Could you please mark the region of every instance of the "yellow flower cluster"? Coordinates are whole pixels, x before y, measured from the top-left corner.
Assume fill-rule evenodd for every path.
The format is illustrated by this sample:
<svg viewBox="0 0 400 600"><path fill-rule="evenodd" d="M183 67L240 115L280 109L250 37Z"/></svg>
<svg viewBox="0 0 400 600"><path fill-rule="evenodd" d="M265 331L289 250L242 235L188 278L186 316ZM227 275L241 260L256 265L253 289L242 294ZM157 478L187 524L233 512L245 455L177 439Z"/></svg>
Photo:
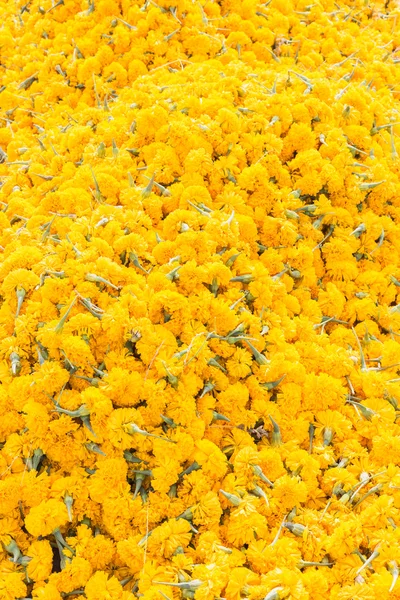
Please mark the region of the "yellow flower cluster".
<svg viewBox="0 0 400 600"><path fill-rule="evenodd" d="M0 600L85 598L95 600L384 600L400 598L400 325L400 4L389 0L153 0L0 0L0 596Z"/></svg>

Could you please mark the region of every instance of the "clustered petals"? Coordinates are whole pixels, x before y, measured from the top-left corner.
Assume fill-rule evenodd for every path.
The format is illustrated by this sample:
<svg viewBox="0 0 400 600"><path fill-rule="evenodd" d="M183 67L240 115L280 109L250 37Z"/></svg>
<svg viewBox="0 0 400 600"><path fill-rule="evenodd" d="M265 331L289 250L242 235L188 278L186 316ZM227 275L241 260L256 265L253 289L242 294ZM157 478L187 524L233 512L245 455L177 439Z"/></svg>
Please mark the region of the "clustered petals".
<svg viewBox="0 0 400 600"><path fill-rule="evenodd" d="M177 600L364 600L400 598L400 407L400 121L399 117L400 7L394 0L317 0L312 5L302 0L198 0L0 0L0 580L0 600L86 598L90 600Z"/></svg>

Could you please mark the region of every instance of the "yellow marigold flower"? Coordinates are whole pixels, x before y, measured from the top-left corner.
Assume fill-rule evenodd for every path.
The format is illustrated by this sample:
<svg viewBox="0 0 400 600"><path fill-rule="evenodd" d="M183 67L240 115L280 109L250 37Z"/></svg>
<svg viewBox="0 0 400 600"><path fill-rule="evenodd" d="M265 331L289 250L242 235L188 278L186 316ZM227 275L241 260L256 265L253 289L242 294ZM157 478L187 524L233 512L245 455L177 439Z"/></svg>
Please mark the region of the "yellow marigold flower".
<svg viewBox="0 0 400 600"><path fill-rule="evenodd" d="M212 478L209 474L206 478L200 469L198 472L197 470L184 476L181 488L181 496L190 506L201 500L208 492L212 483Z"/></svg>
<svg viewBox="0 0 400 600"><path fill-rule="evenodd" d="M271 493L275 501L279 503L286 510L291 510L293 507L305 502L307 498L308 492L306 484L297 477L291 477L288 475L283 475L274 482L274 486Z"/></svg>
<svg viewBox="0 0 400 600"><path fill-rule="evenodd" d="M185 548L190 542L192 535L190 531L191 527L188 521L182 518L177 520L169 520L153 530L152 534L148 540L147 547L149 552L155 556L159 553L165 557L170 557L176 550L179 547Z"/></svg>
<svg viewBox="0 0 400 600"><path fill-rule="evenodd" d="M62 597L56 587L53 583L47 583L42 587L40 587L34 590L33 593L35 599L40 600L60 600Z"/></svg>
<svg viewBox="0 0 400 600"><path fill-rule="evenodd" d="M56 529L65 525L68 519L68 515L66 507L64 503L54 499L41 502L38 506L32 507L25 519L25 525L29 532L36 537L43 535L49 535Z"/></svg>
<svg viewBox="0 0 400 600"><path fill-rule="evenodd" d="M91 477L89 486L88 486L91 497L97 502L104 500L104 491L107 490L110 492L121 483L126 481L126 477L128 469L128 465L123 458L106 458L99 463L95 474Z"/></svg>
<svg viewBox="0 0 400 600"><path fill-rule="evenodd" d="M36 541L31 544L27 551L26 555L31 559L27 566L27 572L30 578L37 582L45 581L50 575L52 571L53 561L53 553L50 544L46 539L42 541Z"/></svg>
<svg viewBox="0 0 400 600"><path fill-rule="evenodd" d="M199 503L194 506L192 510L193 514L193 522L197 525L202 525L208 528L215 527L218 525L222 513L222 509L219 502L218 497L215 493L209 492L201 499Z"/></svg>
<svg viewBox="0 0 400 600"><path fill-rule="evenodd" d="M228 600L239 600L243 587L247 585L257 585L259 582L259 575L244 567L236 567L238 568L232 569L230 579L226 589L226 596Z"/></svg>
<svg viewBox="0 0 400 600"><path fill-rule="evenodd" d="M136 372L130 372L125 369L115 367L110 370L102 388L107 396L118 406L132 406L136 404L140 396L140 388L142 379L140 374Z"/></svg>
<svg viewBox="0 0 400 600"><path fill-rule="evenodd" d="M122 597L122 589L118 579L114 576L109 577L109 576L106 572L99 570L89 579L85 586L85 593L87 598L91 600L105 600L109 598L118 599Z"/></svg>
<svg viewBox="0 0 400 600"><path fill-rule="evenodd" d="M114 542L103 535L98 535L95 537L91 538L85 548L83 556L91 565L93 570L104 570L109 564L113 562L116 550Z"/></svg>
<svg viewBox="0 0 400 600"><path fill-rule="evenodd" d="M51 576L50 580L55 583L58 588L64 590L68 593L72 592L74 589L78 589L82 586L84 586L89 579L92 573L92 568L88 560L78 556L72 558L61 572Z"/></svg>
<svg viewBox="0 0 400 600"><path fill-rule="evenodd" d="M4 295L10 297L14 294L17 302L17 311L19 312L21 299L20 301L19 298L26 295L30 291L39 284L39 277L33 272L26 269L17 269L10 272L3 281L1 288Z"/></svg>
<svg viewBox="0 0 400 600"><path fill-rule="evenodd" d="M328 408L336 409L341 407L345 398L346 392L339 380L325 373L321 373L320 375L310 374L306 376L303 391L303 408L306 410L314 410L318 408Z"/></svg>
<svg viewBox="0 0 400 600"><path fill-rule="evenodd" d="M2 571L0 578L0 587L1 593L5 599L9 600L14 599L18 597L23 597L27 592L27 587L24 582L24 578L23 574L15 572L6 572Z"/></svg>
<svg viewBox="0 0 400 600"><path fill-rule="evenodd" d="M205 439L196 442L195 447L194 458L199 464L206 475L214 479L220 479L227 471L226 459L224 455L215 444Z"/></svg>

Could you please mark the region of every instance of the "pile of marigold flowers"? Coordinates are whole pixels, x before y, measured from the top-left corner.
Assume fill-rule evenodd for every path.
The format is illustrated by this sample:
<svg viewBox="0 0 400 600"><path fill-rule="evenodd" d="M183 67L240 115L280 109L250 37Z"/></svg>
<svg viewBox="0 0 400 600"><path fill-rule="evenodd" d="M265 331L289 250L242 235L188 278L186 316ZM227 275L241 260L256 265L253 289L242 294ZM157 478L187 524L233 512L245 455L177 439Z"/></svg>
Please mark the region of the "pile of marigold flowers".
<svg viewBox="0 0 400 600"><path fill-rule="evenodd" d="M0 599L177 600L383 600L400 598L400 323L400 3L365 0L219 0L1 0L0 47Z"/></svg>

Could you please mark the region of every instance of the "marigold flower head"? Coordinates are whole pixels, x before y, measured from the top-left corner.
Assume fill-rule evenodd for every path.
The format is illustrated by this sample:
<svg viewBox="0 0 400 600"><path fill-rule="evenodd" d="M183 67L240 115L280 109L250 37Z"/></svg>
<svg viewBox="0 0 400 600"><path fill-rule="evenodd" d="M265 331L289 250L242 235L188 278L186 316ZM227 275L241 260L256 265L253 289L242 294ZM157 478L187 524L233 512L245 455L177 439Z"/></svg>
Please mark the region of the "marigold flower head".
<svg viewBox="0 0 400 600"><path fill-rule="evenodd" d="M64 526L68 519L68 515L66 507L64 503L54 499L41 502L38 506L32 507L26 518L26 526L29 532L36 537L43 535L49 535L56 529Z"/></svg>

